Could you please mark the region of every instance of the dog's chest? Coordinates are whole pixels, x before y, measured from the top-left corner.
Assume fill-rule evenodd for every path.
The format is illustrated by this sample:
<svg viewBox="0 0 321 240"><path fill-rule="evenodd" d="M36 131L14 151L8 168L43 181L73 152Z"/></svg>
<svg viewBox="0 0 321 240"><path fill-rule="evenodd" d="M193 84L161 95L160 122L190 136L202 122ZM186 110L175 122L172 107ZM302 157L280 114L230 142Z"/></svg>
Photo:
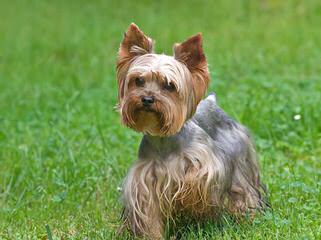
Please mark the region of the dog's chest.
<svg viewBox="0 0 321 240"><path fill-rule="evenodd" d="M153 148L143 151L145 157L148 156L148 159L145 158L146 162L152 162L150 170L152 171L153 180L156 191L156 197L160 200L160 204L165 211L188 211L195 216L201 216L206 213L209 213L215 203L213 201L214 181L215 181L213 160L215 160L214 154L205 138L189 138L184 140L186 144L182 144L179 140L170 142L162 143L166 150L162 149ZM145 147L149 146L147 142Z"/></svg>

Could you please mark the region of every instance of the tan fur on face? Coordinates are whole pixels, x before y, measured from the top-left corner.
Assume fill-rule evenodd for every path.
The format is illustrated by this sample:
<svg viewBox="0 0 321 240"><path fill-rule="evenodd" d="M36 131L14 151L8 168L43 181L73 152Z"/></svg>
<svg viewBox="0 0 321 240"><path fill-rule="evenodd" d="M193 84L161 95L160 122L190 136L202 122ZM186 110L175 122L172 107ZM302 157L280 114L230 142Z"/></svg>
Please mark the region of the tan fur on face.
<svg viewBox="0 0 321 240"><path fill-rule="evenodd" d="M186 120L193 115L198 104L205 92L208 84L209 78L206 60L202 50L201 41L201 36L197 35L180 44L176 44L174 49L175 53L175 57L156 54L152 54L153 44L152 39L148 37L133 24L131 24L126 33L120 47L118 55L117 68L119 107L122 118L122 122L127 126L137 131L162 136L167 136L175 134L180 130ZM159 87L163 82L171 82L175 85L177 94L170 94L163 89L159 88L150 88L145 89L145 93L140 92L141 89L130 86L133 75L140 76L153 75L157 77L153 81L158 83ZM157 99L158 104L156 113L152 115L153 123L146 122L146 127L142 125L144 119L151 119L150 117L144 116L141 110L139 116L134 116L137 112L139 98L143 96L142 94L151 94L159 97ZM151 133L149 125L153 125L153 130ZM155 117L159 117L158 121ZM154 124L155 120L158 124Z"/></svg>
<svg viewBox="0 0 321 240"><path fill-rule="evenodd" d="M156 113L151 112L147 112L139 111L136 115L137 120L135 124L135 129L140 132L145 132L145 133L153 136L157 136L161 134L160 131L160 123L159 118Z"/></svg>
<svg viewBox="0 0 321 240"><path fill-rule="evenodd" d="M145 121L145 127L140 124L144 122L140 118L147 119L143 115L141 97L152 95L155 99L155 104L151 107L155 112L154 117L158 117L158 125L159 129L154 129L152 135L165 136L172 135L179 131L185 122L192 114L195 111L192 99L190 97L193 91L191 80L191 76L186 66L169 56L153 54L146 54L135 59L128 70L127 76L124 82L124 96L119 106L122 117L122 122L129 127L141 132L148 133L149 125L155 123ZM146 82L144 88L135 86L135 79L142 76ZM177 90L170 92L164 89L164 84L173 82ZM139 111L139 117L137 114Z"/></svg>

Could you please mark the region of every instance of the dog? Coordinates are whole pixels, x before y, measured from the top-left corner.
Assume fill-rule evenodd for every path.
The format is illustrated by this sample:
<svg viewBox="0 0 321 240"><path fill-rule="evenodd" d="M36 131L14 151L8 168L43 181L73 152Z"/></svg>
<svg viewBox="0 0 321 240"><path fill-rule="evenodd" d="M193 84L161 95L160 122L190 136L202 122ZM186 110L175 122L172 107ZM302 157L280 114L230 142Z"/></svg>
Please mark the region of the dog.
<svg viewBox="0 0 321 240"><path fill-rule="evenodd" d="M235 216L240 216L262 210L265 204L256 155L254 147L247 129L243 126L230 118L217 104L215 93L202 100L209 84L210 78L207 62L202 46L202 34L197 34L180 43L174 45L174 56L153 53L154 41L143 33L133 22L124 35L119 49L116 68L118 85L118 108L121 118L121 122L126 126L136 131L144 134L139 148L138 159L130 169L123 184L122 200L124 208L123 215L124 226L130 230L135 236L141 236L151 239L159 239L164 237L166 222L171 221L176 224L184 215L200 221L206 219L215 219L223 212L227 212Z"/></svg>

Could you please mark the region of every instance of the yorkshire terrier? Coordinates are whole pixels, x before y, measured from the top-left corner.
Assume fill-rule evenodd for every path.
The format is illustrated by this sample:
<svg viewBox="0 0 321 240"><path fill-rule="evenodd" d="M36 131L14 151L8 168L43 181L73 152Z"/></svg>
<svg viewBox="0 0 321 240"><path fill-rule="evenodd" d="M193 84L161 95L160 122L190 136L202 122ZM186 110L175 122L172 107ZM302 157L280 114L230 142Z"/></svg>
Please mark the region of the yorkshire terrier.
<svg viewBox="0 0 321 240"><path fill-rule="evenodd" d="M174 56L153 53L153 40L145 35L135 24L131 24L124 36L119 49L117 63L117 70L119 110L122 123L128 127L144 134L139 148L138 159L129 171L123 185L123 193L122 197L124 206L123 218L124 224L133 234L152 239L161 239L164 235L166 223L169 219L175 223L183 216L188 216L194 219L200 220L217 218L219 214L224 211L237 216L263 209L264 203L255 151L248 132L246 128L230 118L217 104L215 94L210 94L206 99L202 100L208 86L210 78L207 62L202 47L202 34L197 34L180 43L174 45Z"/></svg>

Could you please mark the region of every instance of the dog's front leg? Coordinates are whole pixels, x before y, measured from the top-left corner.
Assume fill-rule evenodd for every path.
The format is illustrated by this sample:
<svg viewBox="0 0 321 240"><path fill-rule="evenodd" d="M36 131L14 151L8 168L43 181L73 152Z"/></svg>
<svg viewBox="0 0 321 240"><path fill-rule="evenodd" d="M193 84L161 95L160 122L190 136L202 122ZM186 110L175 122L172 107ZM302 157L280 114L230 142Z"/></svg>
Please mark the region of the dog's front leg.
<svg viewBox="0 0 321 240"><path fill-rule="evenodd" d="M155 196L155 181L153 171L154 171L153 162L142 161L138 161L129 172L125 180L123 188L124 218L124 222L130 231L131 231L136 235L144 236L150 239L161 239L164 231L164 220L160 210L158 202Z"/></svg>

